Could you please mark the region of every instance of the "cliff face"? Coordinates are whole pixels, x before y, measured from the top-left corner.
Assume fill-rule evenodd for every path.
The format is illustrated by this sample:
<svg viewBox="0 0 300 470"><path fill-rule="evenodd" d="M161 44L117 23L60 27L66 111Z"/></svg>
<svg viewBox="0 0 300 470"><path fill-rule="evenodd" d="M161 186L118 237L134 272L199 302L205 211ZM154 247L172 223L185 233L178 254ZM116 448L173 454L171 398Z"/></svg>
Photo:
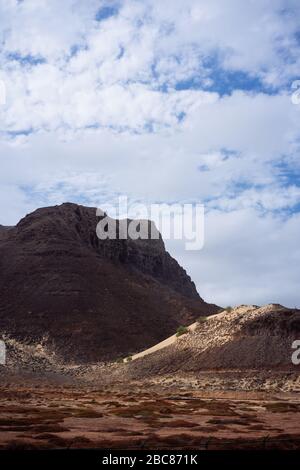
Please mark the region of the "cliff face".
<svg viewBox="0 0 300 470"><path fill-rule="evenodd" d="M207 304L201 299L188 275L166 251L161 237L155 240L99 240L96 234L96 227L100 219L96 215L96 209L67 203L59 206L40 209L22 219L15 227L0 227L0 332L12 335L19 339L30 341L43 341L53 346L66 361L78 360L84 362L108 359L129 354L149 346L172 334L180 324L187 324L200 315L208 315L217 311L217 307Z"/></svg>

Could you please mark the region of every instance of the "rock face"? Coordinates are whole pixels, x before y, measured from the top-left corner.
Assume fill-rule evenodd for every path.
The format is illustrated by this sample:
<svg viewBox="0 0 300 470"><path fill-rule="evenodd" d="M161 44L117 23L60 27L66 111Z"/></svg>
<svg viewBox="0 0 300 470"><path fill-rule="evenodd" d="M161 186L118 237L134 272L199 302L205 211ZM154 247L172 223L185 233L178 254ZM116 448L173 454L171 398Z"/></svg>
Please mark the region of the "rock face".
<svg viewBox="0 0 300 470"><path fill-rule="evenodd" d="M96 234L96 227L100 219L96 215L96 209L68 203L59 206L39 209L21 220L16 227L0 227L0 332L28 342L42 341L55 349L65 362L75 361L86 362L117 358L151 346L174 332L179 325L191 323L197 316L215 314L219 307L205 303L198 294L194 284L186 273L166 251L161 237L155 240L99 240Z"/></svg>

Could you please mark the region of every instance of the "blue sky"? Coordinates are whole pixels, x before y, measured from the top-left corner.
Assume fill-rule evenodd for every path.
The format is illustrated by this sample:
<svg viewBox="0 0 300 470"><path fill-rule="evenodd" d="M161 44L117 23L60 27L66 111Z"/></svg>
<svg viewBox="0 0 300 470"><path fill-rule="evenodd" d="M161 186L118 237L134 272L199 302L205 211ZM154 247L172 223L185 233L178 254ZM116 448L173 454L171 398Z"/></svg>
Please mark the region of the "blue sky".
<svg viewBox="0 0 300 470"><path fill-rule="evenodd" d="M104 21L118 14L119 9L117 4L113 2L107 2L107 4L104 3L99 9L96 13L95 18L98 22Z"/></svg>
<svg viewBox="0 0 300 470"><path fill-rule="evenodd" d="M0 79L6 89L6 103L0 106L0 153L1 163L0 186L0 224L13 224L38 206L70 201L100 206L123 194L134 200L153 202L198 202L206 205L206 243L201 253L186 253L180 243L171 242L166 245L192 276L201 295L207 300L221 304L280 302L292 306L299 305L298 287L300 271L298 240L300 225L299 118L300 106L292 103L292 82L300 78L300 4L298 0L255 0L250 2L210 0L122 0L118 1L88 0L49 1L44 0L0 1Z"/></svg>

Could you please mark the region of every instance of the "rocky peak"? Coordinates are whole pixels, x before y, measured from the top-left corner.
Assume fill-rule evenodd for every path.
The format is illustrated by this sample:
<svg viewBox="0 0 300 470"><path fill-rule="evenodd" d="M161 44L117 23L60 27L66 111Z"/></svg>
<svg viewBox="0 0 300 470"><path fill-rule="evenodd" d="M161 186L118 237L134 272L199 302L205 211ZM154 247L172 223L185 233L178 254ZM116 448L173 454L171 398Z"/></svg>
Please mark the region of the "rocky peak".
<svg viewBox="0 0 300 470"><path fill-rule="evenodd" d="M76 247L87 248L94 251L98 255L116 263L120 263L154 277L184 295L194 298L199 297L194 284L183 268L168 254L161 236L152 221L146 221L150 232L156 233L156 239L139 239L135 240L119 238L120 226L128 225L131 221L130 219L116 221L116 229L117 239L100 240L96 233L97 224L107 215L103 212L102 216L96 216L96 208L87 207L71 203L64 203L63 205L38 209L21 220L16 226L15 237L19 242L28 244L33 243L35 252L43 254L44 250L48 251L50 246L59 251L62 245L70 250Z"/></svg>

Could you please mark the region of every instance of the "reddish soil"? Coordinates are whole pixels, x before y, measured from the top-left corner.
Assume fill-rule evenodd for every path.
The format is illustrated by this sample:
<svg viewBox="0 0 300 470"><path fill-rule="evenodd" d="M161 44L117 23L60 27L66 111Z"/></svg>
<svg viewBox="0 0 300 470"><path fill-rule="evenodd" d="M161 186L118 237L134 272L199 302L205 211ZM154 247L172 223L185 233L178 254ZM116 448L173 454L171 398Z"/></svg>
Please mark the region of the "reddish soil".
<svg viewBox="0 0 300 470"><path fill-rule="evenodd" d="M125 449L249 449L273 448L292 449L300 447L300 397L296 394L274 394L259 392L214 392L171 390L156 386L147 389L135 386L109 387L99 389L66 385L19 385L15 384L0 388L1 399L0 408L0 449L102 448Z"/></svg>

